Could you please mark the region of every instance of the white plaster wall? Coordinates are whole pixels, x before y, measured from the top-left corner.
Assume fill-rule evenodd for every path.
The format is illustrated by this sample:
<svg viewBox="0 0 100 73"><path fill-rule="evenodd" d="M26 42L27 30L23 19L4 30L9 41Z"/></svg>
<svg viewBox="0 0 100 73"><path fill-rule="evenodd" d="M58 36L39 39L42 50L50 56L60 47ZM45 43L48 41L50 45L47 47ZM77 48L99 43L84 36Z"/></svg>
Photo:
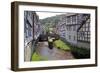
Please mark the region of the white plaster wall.
<svg viewBox="0 0 100 73"><path fill-rule="evenodd" d="M75 31L67 31L66 34L66 40L71 43L73 44L77 44L77 32ZM75 35L76 39L74 41L74 37ZM69 39L69 34L71 37L70 38L72 39Z"/></svg>

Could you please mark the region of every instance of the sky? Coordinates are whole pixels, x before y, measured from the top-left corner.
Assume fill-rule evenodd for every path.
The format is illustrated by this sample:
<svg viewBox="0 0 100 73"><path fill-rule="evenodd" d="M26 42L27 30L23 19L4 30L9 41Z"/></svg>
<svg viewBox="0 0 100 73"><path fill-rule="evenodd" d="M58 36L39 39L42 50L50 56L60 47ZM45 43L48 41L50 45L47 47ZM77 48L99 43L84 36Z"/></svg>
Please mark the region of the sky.
<svg viewBox="0 0 100 73"><path fill-rule="evenodd" d="M58 15L63 14L65 13L62 13L58 12L60 13L54 12L36 12L39 17L39 19L43 19L49 17Z"/></svg>

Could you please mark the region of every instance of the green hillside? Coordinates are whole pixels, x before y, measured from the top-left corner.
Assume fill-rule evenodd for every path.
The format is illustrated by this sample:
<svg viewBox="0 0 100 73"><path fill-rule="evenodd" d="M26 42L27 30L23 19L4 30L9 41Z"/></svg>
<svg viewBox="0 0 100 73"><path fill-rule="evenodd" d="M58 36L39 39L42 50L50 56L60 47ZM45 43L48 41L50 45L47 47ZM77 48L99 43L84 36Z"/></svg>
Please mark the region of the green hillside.
<svg viewBox="0 0 100 73"><path fill-rule="evenodd" d="M40 19L41 24L46 26L47 27L54 27L57 23L58 25L58 23L60 20L62 16L63 15L58 15L50 17L44 19Z"/></svg>

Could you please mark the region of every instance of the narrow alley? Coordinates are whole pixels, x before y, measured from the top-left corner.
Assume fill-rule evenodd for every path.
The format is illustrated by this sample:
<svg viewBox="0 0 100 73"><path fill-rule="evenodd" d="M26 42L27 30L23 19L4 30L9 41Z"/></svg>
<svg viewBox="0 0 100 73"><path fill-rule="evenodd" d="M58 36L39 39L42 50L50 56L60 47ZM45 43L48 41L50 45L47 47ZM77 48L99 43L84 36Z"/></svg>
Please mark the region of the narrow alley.
<svg viewBox="0 0 100 73"><path fill-rule="evenodd" d="M48 12L29 11L25 11L24 14L24 48L24 61L37 61L58 60L62 60L77 59L90 58L90 14L72 13L64 13ZM49 13L50 15L51 16L42 16L45 15L47 14L45 13ZM52 13L53 15L52 17L51 15ZM42 13L43 15L41 15ZM45 18L42 18L43 17Z"/></svg>
<svg viewBox="0 0 100 73"><path fill-rule="evenodd" d="M66 52L68 51L61 50L54 47L53 48L52 50L48 48L48 42L39 42L37 47L36 52L41 56L47 59L48 60L63 60L70 59L74 59L74 58L70 51Z"/></svg>

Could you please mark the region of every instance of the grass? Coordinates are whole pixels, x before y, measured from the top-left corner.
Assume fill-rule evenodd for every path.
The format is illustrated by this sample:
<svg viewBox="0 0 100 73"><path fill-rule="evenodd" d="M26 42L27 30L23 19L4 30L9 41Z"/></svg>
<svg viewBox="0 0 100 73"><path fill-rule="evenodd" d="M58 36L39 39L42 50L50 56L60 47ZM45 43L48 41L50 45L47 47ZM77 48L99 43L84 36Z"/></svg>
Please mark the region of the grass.
<svg viewBox="0 0 100 73"><path fill-rule="evenodd" d="M70 48L67 44L66 46L66 42L65 44L62 40L59 39L59 40L54 41L54 44L56 48L61 49L67 51L71 50L70 49Z"/></svg>
<svg viewBox="0 0 100 73"><path fill-rule="evenodd" d="M32 56L32 61L40 61L41 59L41 57L35 52Z"/></svg>
<svg viewBox="0 0 100 73"><path fill-rule="evenodd" d="M34 52L32 56L32 61L40 61L47 60L47 59L42 57L36 52Z"/></svg>
<svg viewBox="0 0 100 73"><path fill-rule="evenodd" d="M86 58L90 58L90 50L89 49L80 47L74 46L67 42L66 43L59 39L59 40L54 41L54 44L56 48L61 49L67 51L71 51L71 52L75 58L79 59Z"/></svg>

